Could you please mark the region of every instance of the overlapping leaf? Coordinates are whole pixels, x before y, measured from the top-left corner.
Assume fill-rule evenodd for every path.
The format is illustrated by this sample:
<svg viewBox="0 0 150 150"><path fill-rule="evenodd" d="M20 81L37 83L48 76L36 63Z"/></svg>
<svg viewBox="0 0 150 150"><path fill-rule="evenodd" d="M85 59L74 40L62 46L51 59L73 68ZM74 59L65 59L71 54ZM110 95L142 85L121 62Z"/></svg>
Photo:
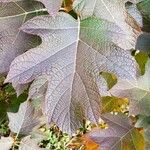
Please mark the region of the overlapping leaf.
<svg viewBox="0 0 150 150"><path fill-rule="evenodd" d="M34 37L30 35L28 35L20 30L20 28L25 21L34 16L35 16L36 12L40 11L43 7L40 3L36 2L32 2L32 4L30 1L26 2L22 1L23 2L9 3L4 3L0 2L0 48L0 73L5 73L9 71L9 68L10 64L15 57L23 53L30 48L34 47L36 44L36 38L32 38Z"/></svg>
<svg viewBox="0 0 150 150"><path fill-rule="evenodd" d="M38 139L32 139L31 136L27 136L25 137L21 140L21 142L19 148L19 150L48 150L45 148L40 148L38 145L38 143L42 140L37 138Z"/></svg>
<svg viewBox="0 0 150 150"><path fill-rule="evenodd" d="M77 13L82 17L85 18L92 16L101 17L99 18L105 19L109 21L118 23L120 21L122 22L125 18L126 17L125 2L124 0L118 1L120 0L111 0L113 1L105 0L96 0L92 1L88 0L75 0L74 3L74 8Z"/></svg>
<svg viewBox="0 0 150 150"><path fill-rule="evenodd" d="M10 149L12 146L14 142L14 139L11 137L1 137L0 142L0 149L3 150L10 150Z"/></svg>
<svg viewBox="0 0 150 150"><path fill-rule="evenodd" d="M90 138L100 145L100 149L103 150L123 150L130 149L130 150L134 149L139 150L143 150L144 148L144 141L143 137L136 128L135 129L131 123L131 121L128 117L122 114L114 115L108 114L106 114L102 116L102 119L108 124L108 128L106 129L96 129L92 131L89 134Z"/></svg>
<svg viewBox="0 0 150 150"><path fill-rule="evenodd" d="M48 11L50 15L55 16L56 16L56 15L58 12L62 4L62 0L35 0L41 2L44 4ZM25 0L0 0L0 2L6 3L13 2L22 2ZM34 5L33 3L32 5Z"/></svg>
<svg viewBox="0 0 150 150"><path fill-rule="evenodd" d="M62 2L62 0L37 0L43 3L46 7L48 11L50 14L50 15L55 16L56 16L56 15L58 12L61 6Z"/></svg>
<svg viewBox="0 0 150 150"><path fill-rule="evenodd" d="M114 23L119 26L123 31L124 29L124 34L126 34L128 38L128 40L136 40L132 37L136 36L135 33L138 34L136 33L140 34L140 29L138 25L138 24L133 18L127 11L125 7L125 4L126 0L93 0L95 1L87 0L75 0L74 3L74 8L77 13L82 17L80 18L86 18L92 16L100 18ZM131 49L131 47L128 47L128 49ZM129 46L127 43L126 46L128 45ZM134 33L133 31L134 29Z"/></svg>
<svg viewBox="0 0 150 150"><path fill-rule="evenodd" d="M32 131L32 130L35 126L39 124L39 115L38 117L35 113L35 111L33 107L30 102L26 101L27 102L22 103L20 107L18 112L16 113L10 113L10 112L8 113L9 121L9 128L10 128L12 132L20 134L27 134Z"/></svg>
<svg viewBox="0 0 150 150"><path fill-rule="evenodd" d="M114 95L119 97L128 98L130 101L130 105L129 110L131 115L144 114L149 116L150 114L150 79L149 81L150 73L150 60L148 60L145 71L146 70L144 75L140 77L135 80L119 80L118 83L109 91Z"/></svg>
<svg viewBox="0 0 150 150"><path fill-rule="evenodd" d="M150 0L141 0L140 3L137 4L137 6L142 15L144 21L144 25L142 29L144 32L150 32L150 8L149 10L150 4Z"/></svg>
<svg viewBox="0 0 150 150"><path fill-rule="evenodd" d="M131 4L126 6L128 12L136 21L140 26L141 27L143 27L143 19L141 14L136 5L137 4Z"/></svg>
<svg viewBox="0 0 150 150"><path fill-rule="evenodd" d="M74 20L72 17L65 13L60 13L55 18L48 16L37 17L25 23L22 29L23 31L40 36L42 39L42 44L38 47L30 50L15 59L12 64L10 71L5 82L11 82L14 84L25 84L37 78L37 77L45 74L49 76L50 82L49 81L45 93L45 112L49 122L55 122L63 131L71 133L77 129L81 124L83 118L87 118L96 123L98 121L100 112L99 90L97 86L95 76L101 71L107 71L112 72L119 77L131 79L135 78L137 73L136 63L128 51L125 51L117 46L119 45L123 48L127 49L127 43L131 46L133 41L129 44L123 30L113 23L107 22L107 21L95 18L88 18L80 22L80 20Z"/></svg>
<svg viewBox="0 0 150 150"><path fill-rule="evenodd" d="M150 54L150 33L146 33L146 32L142 34L138 37L136 47L136 49L144 52L147 54Z"/></svg>
<svg viewBox="0 0 150 150"><path fill-rule="evenodd" d="M150 8L149 10L150 4L150 0L141 0L141 3L138 4L138 7L141 12L145 15L149 15L150 13Z"/></svg>
<svg viewBox="0 0 150 150"><path fill-rule="evenodd" d="M126 108L128 105L128 100L126 99L120 99L116 97L112 97L106 96L107 97L103 97L102 100L102 107L103 105L102 110L103 113L114 112L122 112L126 111L127 108Z"/></svg>

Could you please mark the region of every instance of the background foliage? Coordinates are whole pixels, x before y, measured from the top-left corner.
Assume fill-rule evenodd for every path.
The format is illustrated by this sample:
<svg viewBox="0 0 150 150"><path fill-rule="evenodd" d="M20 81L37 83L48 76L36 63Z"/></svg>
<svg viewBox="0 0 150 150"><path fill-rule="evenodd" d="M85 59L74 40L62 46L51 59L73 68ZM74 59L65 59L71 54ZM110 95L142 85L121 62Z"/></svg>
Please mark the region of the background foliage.
<svg viewBox="0 0 150 150"><path fill-rule="evenodd" d="M150 150L150 61L149 57L150 51L150 0L63 0L0 0L0 104L0 150L7 150L66 150Z"/></svg>

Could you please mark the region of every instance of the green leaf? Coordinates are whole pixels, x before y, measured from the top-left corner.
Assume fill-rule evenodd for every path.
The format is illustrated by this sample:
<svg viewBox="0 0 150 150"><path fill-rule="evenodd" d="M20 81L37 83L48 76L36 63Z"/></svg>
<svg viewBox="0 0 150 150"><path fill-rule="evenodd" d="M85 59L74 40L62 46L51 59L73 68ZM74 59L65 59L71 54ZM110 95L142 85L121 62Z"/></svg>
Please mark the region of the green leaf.
<svg viewBox="0 0 150 150"><path fill-rule="evenodd" d="M144 128L144 136L146 141L150 142L150 116L139 115L138 118L137 123L136 121L135 127L140 128Z"/></svg>

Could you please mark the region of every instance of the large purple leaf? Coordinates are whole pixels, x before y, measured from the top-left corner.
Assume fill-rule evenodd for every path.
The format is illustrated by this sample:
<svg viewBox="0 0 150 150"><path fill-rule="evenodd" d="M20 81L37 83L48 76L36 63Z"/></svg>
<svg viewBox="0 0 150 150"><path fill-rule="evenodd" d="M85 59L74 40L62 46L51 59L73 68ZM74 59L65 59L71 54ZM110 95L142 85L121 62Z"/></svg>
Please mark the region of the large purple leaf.
<svg viewBox="0 0 150 150"><path fill-rule="evenodd" d="M112 72L120 78L132 79L136 78L137 72L136 64L129 51L126 51L121 48L127 48L125 43L127 42L126 34L116 25L107 21L95 18L90 18L80 21L74 19L68 14L60 12L55 18L48 16L36 17L24 24L22 28L23 31L32 34L40 36L42 39L42 45L28 51L15 59L11 65L10 71L5 82L11 82L17 84L25 84L30 82L40 76L49 77L41 82L41 79L37 80L35 84L39 84L37 92L41 87L42 90L42 94L45 98L45 105L44 110L48 120L48 122L55 122L64 131L70 133L74 132L81 124L84 118L88 119L95 123L99 120L101 106L100 101L99 89L96 80L96 78L100 71L107 71ZM30 91L29 99L36 93L33 87ZM46 89L43 88L46 80ZM131 46L133 41L131 41L129 45ZM123 46L119 49L118 45Z"/></svg>

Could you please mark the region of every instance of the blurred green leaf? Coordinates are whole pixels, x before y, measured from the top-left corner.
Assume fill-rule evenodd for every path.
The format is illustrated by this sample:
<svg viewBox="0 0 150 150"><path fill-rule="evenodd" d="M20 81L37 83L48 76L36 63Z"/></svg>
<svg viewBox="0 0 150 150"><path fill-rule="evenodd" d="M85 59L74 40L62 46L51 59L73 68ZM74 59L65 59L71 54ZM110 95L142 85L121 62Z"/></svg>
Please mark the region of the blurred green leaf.
<svg viewBox="0 0 150 150"><path fill-rule="evenodd" d="M145 138L149 143L150 141L150 116L139 115L138 117L137 124L136 122L135 127L139 128L143 128L144 130L144 134Z"/></svg>
<svg viewBox="0 0 150 150"><path fill-rule="evenodd" d="M140 52L139 53L135 55L135 58L140 68L142 76L145 72L145 66L148 59L148 55L144 54L146 53Z"/></svg>

